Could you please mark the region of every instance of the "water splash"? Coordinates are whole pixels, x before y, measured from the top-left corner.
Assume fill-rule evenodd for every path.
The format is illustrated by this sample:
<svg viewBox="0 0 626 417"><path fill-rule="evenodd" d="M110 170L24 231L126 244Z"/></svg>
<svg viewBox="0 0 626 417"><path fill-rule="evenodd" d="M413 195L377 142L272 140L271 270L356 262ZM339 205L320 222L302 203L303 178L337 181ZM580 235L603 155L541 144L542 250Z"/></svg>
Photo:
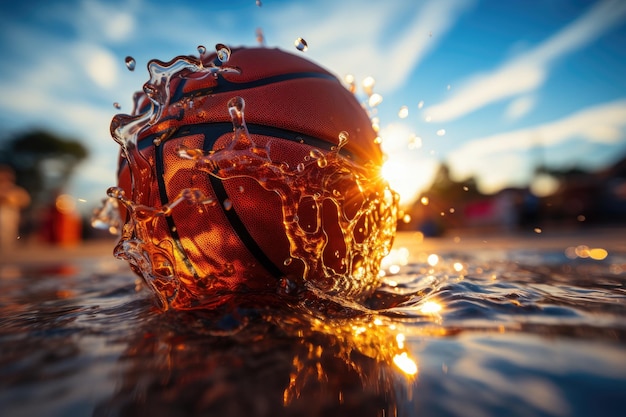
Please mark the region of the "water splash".
<svg viewBox="0 0 626 417"><path fill-rule="evenodd" d="M395 233L398 197L381 177L377 165L362 166L342 156L341 151L349 141L348 132L338 132L336 144L328 151L313 148L297 165L271 159L272 141L256 142L248 130L245 121L245 101L236 95L230 99L223 111L229 115L233 128L232 140L223 148L207 151L178 143L173 153L181 160L192 161L192 176L214 177L225 183L236 178L248 178L279 197L285 234L289 242L289 256L285 266L298 259L303 265L302 276L285 278L290 284L280 286L292 294L310 294L356 308L354 301L364 294L370 294L379 284L378 272L381 260L388 252ZM108 190L109 201L117 201L125 218L119 242L114 251L116 257L127 260L135 271L142 276L157 295L160 308L193 308L207 302L206 296L218 297L209 288L219 288L224 277L247 276L246 265L214 262L199 266L182 255L185 251L180 239L172 239L170 234L178 231L167 222L180 205L197 207L199 214L218 203L201 189L189 186L164 204L155 188L154 159L139 149L138 138L147 136L146 131L159 131L152 143L158 147L171 138L177 128L156 128L168 125L166 121L172 117L179 118L202 111L193 105L194 97L172 99L173 85L188 80L203 80L207 85L217 84L217 76L223 73L238 74L241 70L227 65L231 51L224 44L217 44L216 49L219 62L205 62L192 57L178 57L167 63L153 60L148 63L150 78L143 86L144 95L135 96L135 109L132 115L116 115L111 124L111 135L121 148L121 157L130 177L129 196L122 188L114 187ZM225 211L233 210L234 202L228 199L222 202ZM99 214L102 219L111 214L104 208ZM332 213L328 218L321 213Z"/></svg>

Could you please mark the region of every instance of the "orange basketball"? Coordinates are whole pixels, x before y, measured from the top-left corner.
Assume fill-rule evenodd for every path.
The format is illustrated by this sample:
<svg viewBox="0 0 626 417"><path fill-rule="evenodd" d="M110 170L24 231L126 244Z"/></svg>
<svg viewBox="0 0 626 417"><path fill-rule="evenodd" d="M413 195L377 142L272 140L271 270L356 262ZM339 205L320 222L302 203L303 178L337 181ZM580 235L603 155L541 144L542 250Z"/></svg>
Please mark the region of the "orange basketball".
<svg viewBox="0 0 626 417"><path fill-rule="evenodd" d="M211 308L229 301L235 295L257 300L322 294L357 301L371 293L378 284L378 265L391 244L395 230L396 200L378 173L383 157L368 115L351 92L327 70L299 56L276 49L235 48L223 64L212 54L197 62L190 57L180 57L168 63L150 62L168 72L159 97L138 96L133 115L112 122L112 132L122 126L135 137L123 149L119 170L119 186L124 192L122 215L126 223L116 255L127 259L157 293L162 307L182 309ZM233 114L233 100L243 106L239 130ZM230 70L205 73L201 69L221 66ZM159 112L148 121L146 114Z"/></svg>

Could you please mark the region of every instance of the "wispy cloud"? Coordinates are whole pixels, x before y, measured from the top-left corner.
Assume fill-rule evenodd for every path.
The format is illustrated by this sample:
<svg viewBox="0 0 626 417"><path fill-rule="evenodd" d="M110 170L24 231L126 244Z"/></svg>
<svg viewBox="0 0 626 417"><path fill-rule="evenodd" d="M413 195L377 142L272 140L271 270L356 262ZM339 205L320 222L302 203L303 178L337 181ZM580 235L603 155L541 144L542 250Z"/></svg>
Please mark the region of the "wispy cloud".
<svg viewBox="0 0 626 417"><path fill-rule="evenodd" d="M368 2L366 8L361 1L326 1L317 9L305 8L301 5L294 5L268 17L265 24L274 35L277 39L295 39L296 35L310 40L309 57L326 65L339 76L353 73L358 81L371 75L377 80L376 89L382 93L391 92L406 84L407 79L427 54L440 43L461 14L473 4L474 0L437 0L425 2ZM296 33L292 25L283 25L288 19L300 21Z"/></svg>
<svg viewBox="0 0 626 417"><path fill-rule="evenodd" d="M626 126L626 100L619 100L587 108L555 121L531 127L472 140L456 149L449 154L447 159L456 177L463 178L472 175L476 175L487 181L489 177L503 183L510 182L515 177L519 178L518 169L510 169L518 164L506 164L495 167L491 162L523 158L523 152L539 146L547 148L575 139L582 139L591 143L614 144L623 140L624 130ZM500 179L493 177L498 173Z"/></svg>
<svg viewBox="0 0 626 417"><path fill-rule="evenodd" d="M432 121L442 122L456 119L494 102L534 91L545 82L552 63L568 54L588 45L622 21L626 15L626 3L622 0L606 0L593 5L586 13L535 48L517 56L491 71L476 75L468 79L456 90L456 94L441 103L428 107L425 112Z"/></svg>

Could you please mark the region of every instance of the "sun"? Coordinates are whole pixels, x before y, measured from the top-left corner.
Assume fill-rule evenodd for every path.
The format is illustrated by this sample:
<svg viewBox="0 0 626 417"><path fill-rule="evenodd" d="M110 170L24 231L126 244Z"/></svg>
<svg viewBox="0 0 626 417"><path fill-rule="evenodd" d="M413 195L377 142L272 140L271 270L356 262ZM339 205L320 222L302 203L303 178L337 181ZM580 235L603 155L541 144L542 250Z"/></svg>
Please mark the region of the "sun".
<svg viewBox="0 0 626 417"><path fill-rule="evenodd" d="M423 156L420 147L415 144L420 142L406 125L396 123L389 125L380 131L382 142L381 146L387 158L381 169L381 174L389 183L390 187L400 195L400 205L404 207L409 206L418 199L420 195L432 182L438 165L437 161Z"/></svg>

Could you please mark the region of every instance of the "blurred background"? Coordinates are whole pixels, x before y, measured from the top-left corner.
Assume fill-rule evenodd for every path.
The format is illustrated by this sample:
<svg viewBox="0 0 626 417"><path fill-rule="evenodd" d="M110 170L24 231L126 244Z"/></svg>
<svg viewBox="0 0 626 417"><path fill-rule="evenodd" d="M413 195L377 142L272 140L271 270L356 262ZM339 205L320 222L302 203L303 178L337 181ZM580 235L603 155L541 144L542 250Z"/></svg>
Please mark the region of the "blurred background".
<svg viewBox="0 0 626 417"><path fill-rule="evenodd" d="M104 235L88 226L91 212L102 203L107 188L116 184L117 145L109 135L109 122L116 113L132 111L132 96L148 78L146 65L151 58L168 61L177 55L196 54L199 44L211 51L216 42L236 46L267 45L307 56L357 88L357 97L369 108L389 159L382 171L400 195L404 213L399 229L420 231L427 236L438 236L451 230L540 232L544 228L582 228L593 225L617 226L626 220L626 1L536 0L505 2L498 0L455 0L366 2L355 0L262 1L58 0L31 0L2 6L0 17L0 164L3 169L0 202L20 212L18 245L31 241L68 245ZM299 52L294 43L299 37L307 41L308 49ZM137 62L133 71L124 64L128 55ZM24 189L28 198L16 196Z"/></svg>

